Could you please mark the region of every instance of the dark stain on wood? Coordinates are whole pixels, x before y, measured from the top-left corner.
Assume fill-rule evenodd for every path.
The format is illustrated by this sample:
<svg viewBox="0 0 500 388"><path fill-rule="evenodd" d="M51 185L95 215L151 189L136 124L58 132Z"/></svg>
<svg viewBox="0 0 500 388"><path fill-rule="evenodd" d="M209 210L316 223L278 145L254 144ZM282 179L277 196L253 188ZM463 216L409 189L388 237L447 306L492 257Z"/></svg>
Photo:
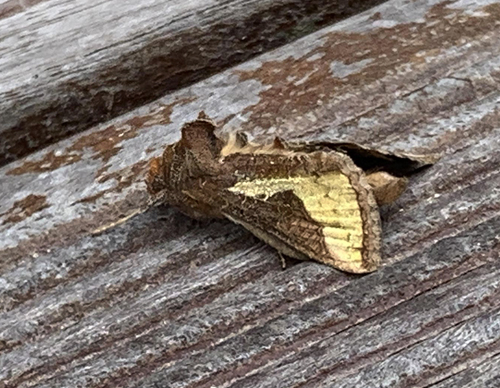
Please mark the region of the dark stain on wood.
<svg viewBox="0 0 500 388"><path fill-rule="evenodd" d="M91 150L93 159L98 160L102 160L105 164L122 149L120 143L126 140L136 137L140 130L152 125L162 124L165 125L170 123L170 115L175 105L188 103L193 100L189 98L179 99L179 100L172 104L159 107L156 111L144 116L133 117L117 125L111 125L102 129L80 137L71 145L58 153L51 151L44 155L43 159L34 161L30 160L24 161L23 164L8 171L7 175L20 175L28 173L37 173L51 171L61 167L75 163L81 160L83 153L87 150ZM103 168L97 175L100 177L107 168Z"/></svg>
<svg viewBox="0 0 500 388"><path fill-rule="evenodd" d="M10 210L0 215L7 217L2 224L17 223L24 220L28 218L34 214L50 206L46 201L46 195L41 195L29 194L24 198L20 200L14 202L14 203Z"/></svg>
<svg viewBox="0 0 500 388"><path fill-rule="evenodd" d="M23 11L33 6L42 2L46 1L48 0L7 0L0 5L0 19L10 17Z"/></svg>
<svg viewBox="0 0 500 388"><path fill-rule="evenodd" d="M466 11L446 8L449 3L445 2L434 6L425 16L426 22L417 22L400 24L390 28L386 28L360 33L328 33L323 47L318 47L307 54L310 59L290 57L280 61L268 61L256 70L235 71L244 80L256 79L270 87L260 93L261 100L258 105L247 108L245 112L250 114L249 122L253 126L257 125L263 128L279 127L282 117L299 116L319 108L324 99L349 90L363 90L363 85L382 78L400 64L410 64L417 67L434 51L443 51L466 41L473 42L494 29L500 18L500 4L492 4L485 7L484 11L488 16L481 17L480 21L475 17L467 15ZM455 99L448 102L427 100L425 105L420 106L421 111L436 114L435 109L445 110L450 106L474 100L475 94L468 84L464 91L454 95ZM332 76L332 64L335 60L351 70L337 76ZM340 113L332 110L331 115ZM424 51L428 54L419 56ZM461 101L456 101L457 96Z"/></svg>

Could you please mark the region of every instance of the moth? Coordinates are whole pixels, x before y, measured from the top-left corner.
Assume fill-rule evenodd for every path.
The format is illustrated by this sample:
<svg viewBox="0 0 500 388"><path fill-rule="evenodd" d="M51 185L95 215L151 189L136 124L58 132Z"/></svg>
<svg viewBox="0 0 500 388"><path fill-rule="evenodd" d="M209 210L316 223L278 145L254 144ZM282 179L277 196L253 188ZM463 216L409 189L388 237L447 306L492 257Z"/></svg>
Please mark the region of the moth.
<svg viewBox="0 0 500 388"><path fill-rule="evenodd" d="M223 140L216 135L216 124L201 111L198 119L183 126L181 140L166 147L162 156L152 159L146 179L147 188L155 203L169 204L192 218L226 218L242 226L286 256L303 260L312 259L346 272L363 273L374 271L380 265L381 227L379 205L394 201L406 188L407 175L433 163L436 158L432 156L394 154L371 149L352 143L288 143L277 137L272 144L262 145L251 143L241 131Z"/></svg>

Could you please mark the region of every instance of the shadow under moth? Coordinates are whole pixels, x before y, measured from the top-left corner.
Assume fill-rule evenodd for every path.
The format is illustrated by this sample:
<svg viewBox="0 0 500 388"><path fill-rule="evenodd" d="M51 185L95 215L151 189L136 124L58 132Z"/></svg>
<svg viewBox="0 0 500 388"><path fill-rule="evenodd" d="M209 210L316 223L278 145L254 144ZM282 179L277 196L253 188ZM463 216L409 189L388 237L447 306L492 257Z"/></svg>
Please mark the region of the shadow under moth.
<svg viewBox="0 0 500 388"><path fill-rule="evenodd" d="M162 156L152 159L146 181L153 202L172 205L187 215L196 218L226 218L242 226L286 256L304 260L312 259L350 273L364 273L376 270L380 262L381 224L378 206L395 200L406 189L407 175L437 160L432 156L404 155L373 150L353 143L287 143L277 137L272 144L260 145L249 142L243 133L236 133L223 140L215 135L216 125L201 111L198 119L183 126L181 140L174 144L167 146Z"/></svg>

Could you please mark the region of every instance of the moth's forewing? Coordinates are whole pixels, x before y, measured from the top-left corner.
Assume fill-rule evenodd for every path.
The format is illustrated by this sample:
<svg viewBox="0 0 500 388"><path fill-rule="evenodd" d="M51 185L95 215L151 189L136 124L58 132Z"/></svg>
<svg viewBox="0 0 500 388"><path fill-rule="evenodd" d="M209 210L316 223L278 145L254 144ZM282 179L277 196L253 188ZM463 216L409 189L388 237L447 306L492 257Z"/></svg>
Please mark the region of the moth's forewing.
<svg viewBox="0 0 500 388"><path fill-rule="evenodd" d="M347 154L354 162L359 167L368 174L372 172L381 171L387 172L398 177L407 176L435 163L439 159L439 155L422 155L399 152L393 152L370 148L356 143L344 142L320 142L298 143L286 143L288 148L292 150L304 152L312 152L315 150L330 150Z"/></svg>
<svg viewBox="0 0 500 388"><path fill-rule="evenodd" d="M347 156L333 152L315 152L310 154L296 153L287 155L273 154L236 154L227 156L223 162L231 171L235 165L242 177L234 184L221 191L220 196L225 199L221 212L232 220L242 225L274 247L287 255L298 258L308 257L348 272L363 273L375 270L380 263L380 222L378 210L372 191L363 173Z"/></svg>

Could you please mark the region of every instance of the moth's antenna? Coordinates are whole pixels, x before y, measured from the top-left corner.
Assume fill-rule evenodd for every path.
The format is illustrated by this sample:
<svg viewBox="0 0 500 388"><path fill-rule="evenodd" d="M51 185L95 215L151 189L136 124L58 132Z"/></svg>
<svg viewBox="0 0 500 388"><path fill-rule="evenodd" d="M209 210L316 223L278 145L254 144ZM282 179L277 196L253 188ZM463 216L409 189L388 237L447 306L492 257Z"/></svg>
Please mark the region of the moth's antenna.
<svg viewBox="0 0 500 388"><path fill-rule="evenodd" d="M98 235L108 230L124 223L130 219L149 210L152 206L153 207L157 205L163 201L163 195L159 195L149 199L146 204L142 207L135 210L127 216L121 218L116 221L106 225L104 225L92 231L90 235Z"/></svg>

